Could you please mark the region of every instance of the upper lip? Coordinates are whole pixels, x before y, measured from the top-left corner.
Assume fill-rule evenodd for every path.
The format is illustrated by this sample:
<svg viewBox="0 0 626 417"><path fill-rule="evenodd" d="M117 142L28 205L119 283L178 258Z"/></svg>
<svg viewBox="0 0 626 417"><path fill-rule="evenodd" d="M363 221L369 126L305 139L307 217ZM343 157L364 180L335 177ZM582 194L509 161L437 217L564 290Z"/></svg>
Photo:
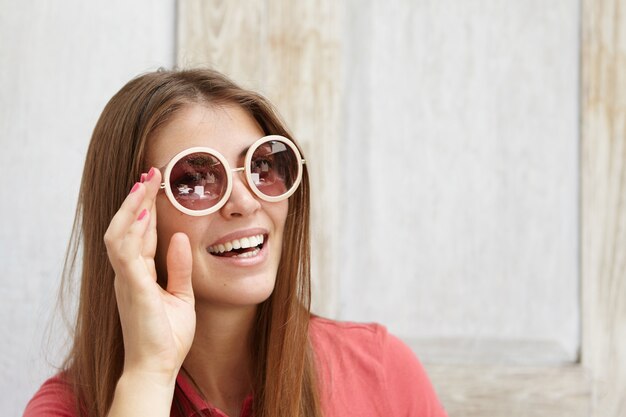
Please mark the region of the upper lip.
<svg viewBox="0 0 626 417"><path fill-rule="evenodd" d="M268 230L264 228L251 228L249 229L245 229L236 231L225 235L221 237L217 240L209 245L209 247L221 244L232 241L236 239L240 239L245 237L249 237L259 235L268 235Z"/></svg>

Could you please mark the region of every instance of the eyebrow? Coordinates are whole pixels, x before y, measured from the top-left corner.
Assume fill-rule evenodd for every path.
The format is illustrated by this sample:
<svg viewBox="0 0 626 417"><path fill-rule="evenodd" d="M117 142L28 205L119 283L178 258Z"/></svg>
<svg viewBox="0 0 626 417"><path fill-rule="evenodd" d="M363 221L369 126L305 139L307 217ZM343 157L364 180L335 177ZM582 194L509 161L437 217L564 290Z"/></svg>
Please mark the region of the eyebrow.
<svg viewBox="0 0 626 417"><path fill-rule="evenodd" d="M244 158L252 145L250 145L242 150L238 155L238 159ZM164 171L167 166L171 161L174 156L172 156L168 161L159 168L158 168L161 172L165 172Z"/></svg>

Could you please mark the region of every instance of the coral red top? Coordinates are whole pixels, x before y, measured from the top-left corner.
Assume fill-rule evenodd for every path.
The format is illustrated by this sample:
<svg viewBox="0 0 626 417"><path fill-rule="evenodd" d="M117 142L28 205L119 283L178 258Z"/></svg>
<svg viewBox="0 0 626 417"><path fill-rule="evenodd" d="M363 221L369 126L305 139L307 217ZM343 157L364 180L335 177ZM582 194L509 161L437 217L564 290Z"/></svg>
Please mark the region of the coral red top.
<svg viewBox="0 0 626 417"><path fill-rule="evenodd" d="M423 368L414 354L406 345L380 325L339 322L315 317L311 319L310 334L319 374L320 396L324 417L348 416L447 417L439 401ZM58 375L45 382L29 403L24 414L25 417L76 417L73 398L68 386ZM193 417L196 409L202 410L204 415L226 417L224 413L205 401L181 372L177 379L176 396L182 396L189 401L178 401L182 408L172 406L171 417ZM252 396L250 395L243 403L240 417L252 417Z"/></svg>

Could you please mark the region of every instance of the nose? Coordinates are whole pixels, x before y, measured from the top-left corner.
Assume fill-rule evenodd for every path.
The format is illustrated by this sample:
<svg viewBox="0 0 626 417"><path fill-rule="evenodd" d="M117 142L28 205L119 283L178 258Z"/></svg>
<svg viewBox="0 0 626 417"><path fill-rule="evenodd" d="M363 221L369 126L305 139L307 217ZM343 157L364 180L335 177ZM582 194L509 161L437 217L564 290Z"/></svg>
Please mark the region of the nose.
<svg viewBox="0 0 626 417"><path fill-rule="evenodd" d="M242 170L237 172L233 172L232 181L233 179L232 191L225 205L219 210L225 218L243 217L249 216L261 208L261 204L259 200L256 196L250 189L245 179L245 174Z"/></svg>

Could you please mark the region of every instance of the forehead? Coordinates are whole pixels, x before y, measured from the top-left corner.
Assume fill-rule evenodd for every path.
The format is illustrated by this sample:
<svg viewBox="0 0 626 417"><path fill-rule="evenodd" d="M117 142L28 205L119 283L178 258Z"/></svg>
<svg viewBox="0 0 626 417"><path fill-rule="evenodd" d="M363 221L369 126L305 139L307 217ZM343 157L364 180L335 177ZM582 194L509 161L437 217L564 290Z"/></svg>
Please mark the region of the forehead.
<svg viewBox="0 0 626 417"><path fill-rule="evenodd" d="M257 122L240 107L235 105L213 105L191 104L178 111L170 121L156 131L149 140L146 156L146 163L151 166L162 167L175 155L186 148L199 146L212 148L223 154L229 162L236 163L240 155L252 144L264 134Z"/></svg>

